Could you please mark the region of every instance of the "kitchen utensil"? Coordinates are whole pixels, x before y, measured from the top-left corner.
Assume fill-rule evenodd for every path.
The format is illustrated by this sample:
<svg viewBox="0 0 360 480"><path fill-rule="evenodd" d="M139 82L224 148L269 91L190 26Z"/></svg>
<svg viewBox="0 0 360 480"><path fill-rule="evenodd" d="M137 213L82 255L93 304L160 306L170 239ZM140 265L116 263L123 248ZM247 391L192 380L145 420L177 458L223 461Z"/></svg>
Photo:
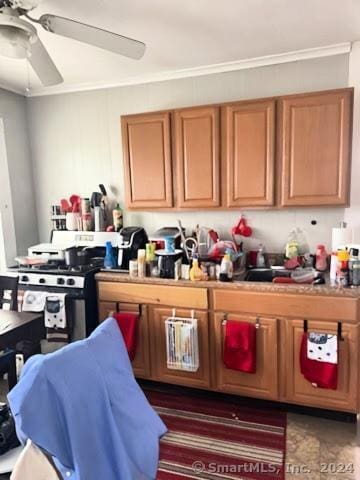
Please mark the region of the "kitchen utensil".
<svg viewBox="0 0 360 480"><path fill-rule="evenodd" d="M77 256L78 251L76 247L69 247L71 248L67 248L64 253L65 258L65 262L66 266L73 267L77 266L78 264L78 254Z"/></svg>
<svg viewBox="0 0 360 480"><path fill-rule="evenodd" d="M209 252L212 247L218 240L218 234L212 229L205 227L201 227L197 229L198 254L200 258L206 258L209 256Z"/></svg>
<svg viewBox="0 0 360 480"><path fill-rule="evenodd" d="M77 265L81 266L88 265L90 261L89 254L87 250L79 250L81 251L77 251Z"/></svg>
<svg viewBox="0 0 360 480"><path fill-rule="evenodd" d="M181 245L184 250L188 262L190 262L190 257L188 249L186 247L186 240L183 227L182 226L180 219L178 219L177 222L178 222L178 226L181 239Z"/></svg>
<svg viewBox="0 0 360 480"><path fill-rule="evenodd" d="M159 267L159 274L160 278L164 278L173 279L180 278L181 274L181 260L183 252L181 249L177 249L172 253L168 253L164 250L158 250L154 253L160 258L158 263Z"/></svg>
<svg viewBox="0 0 360 480"><path fill-rule="evenodd" d="M71 207L67 199L61 199L60 202L61 211L64 213L70 212L71 211Z"/></svg>
<svg viewBox="0 0 360 480"><path fill-rule="evenodd" d="M148 243L148 239L147 235L145 231L142 227L138 227L125 227L120 231L118 247L118 265L121 270L129 270L129 261L133 259L137 259L137 254L138 250L146 248L146 243Z"/></svg>
<svg viewBox="0 0 360 480"><path fill-rule="evenodd" d="M70 212L66 213L66 229L71 231L75 231L78 230L78 221L80 218L80 213L78 212Z"/></svg>
<svg viewBox="0 0 360 480"><path fill-rule="evenodd" d="M71 211L74 212L80 212L81 198L77 195L74 194L70 196Z"/></svg>
<svg viewBox="0 0 360 480"><path fill-rule="evenodd" d="M175 252L175 241L173 237L165 237L165 251L170 254Z"/></svg>

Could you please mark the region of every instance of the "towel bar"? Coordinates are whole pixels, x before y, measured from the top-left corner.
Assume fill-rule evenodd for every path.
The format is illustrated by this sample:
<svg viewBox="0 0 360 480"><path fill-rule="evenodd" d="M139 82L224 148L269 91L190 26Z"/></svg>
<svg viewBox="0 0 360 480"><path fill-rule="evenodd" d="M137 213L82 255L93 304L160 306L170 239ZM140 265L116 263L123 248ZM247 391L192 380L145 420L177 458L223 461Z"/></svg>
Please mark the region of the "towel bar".
<svg viewBox="0 0 360 480"><path fill-rule="evenodd" d="M260 318L258 317L256 317L255 328L258 329L260 328ZM226 314L224 314L222 322L222 326L225 326L227 322L227 319L228 315Z"/></svg>

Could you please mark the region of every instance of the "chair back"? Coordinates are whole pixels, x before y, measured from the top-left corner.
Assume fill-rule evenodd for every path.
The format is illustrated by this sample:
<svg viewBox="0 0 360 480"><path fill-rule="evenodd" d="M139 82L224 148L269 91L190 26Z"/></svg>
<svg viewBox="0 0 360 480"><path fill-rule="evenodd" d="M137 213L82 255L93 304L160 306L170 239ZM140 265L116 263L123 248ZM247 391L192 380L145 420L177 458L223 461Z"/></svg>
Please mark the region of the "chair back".
<svg viewBox="0 0 360 480"><path fill-rule="evenodd" d="M15 311L18 309L18 277L14 277L10 276L0 275L0 309Z"/></svg>

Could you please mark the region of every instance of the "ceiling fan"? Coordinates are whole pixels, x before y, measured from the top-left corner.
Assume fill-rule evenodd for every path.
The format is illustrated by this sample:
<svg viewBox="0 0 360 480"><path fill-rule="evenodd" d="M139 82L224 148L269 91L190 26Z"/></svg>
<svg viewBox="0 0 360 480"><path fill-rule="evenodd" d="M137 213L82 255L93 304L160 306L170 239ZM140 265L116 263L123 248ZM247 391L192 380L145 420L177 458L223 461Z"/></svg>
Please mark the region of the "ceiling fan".
<svg viewBox="0 0 360 480"><path fill-rule="evenodd" d="M42 0L0 0L0 55L15 58L27 58L35 72L44 86L54 85L63 82L63 78L48 53L40 39L33 23L41 25L46 31L63 36L104 49L134 59L139 59L144 55L146 46L142 42L101 29L69 19L49 14L44 14L38 19L30 17L28 12L38 6ZM26 21L19 17L26 17Z"/></svg>

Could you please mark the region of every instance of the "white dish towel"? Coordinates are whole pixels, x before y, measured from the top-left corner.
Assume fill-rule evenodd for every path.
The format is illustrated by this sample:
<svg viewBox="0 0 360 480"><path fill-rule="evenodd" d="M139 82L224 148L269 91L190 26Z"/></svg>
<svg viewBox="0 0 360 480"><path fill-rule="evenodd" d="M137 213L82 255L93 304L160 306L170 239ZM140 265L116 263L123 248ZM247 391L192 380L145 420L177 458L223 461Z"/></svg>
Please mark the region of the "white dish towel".
<svg viewBox="0 0 360 480"><path fill-rule="evenodd" d="M46 299L48 292L27 290L24 294L23 298L22 307L22 311L27 312L40 312L44 311Z"/></svg>
<svg viewBox="0 0 360 480"><path fill-rule="evenodd" d="M309 332L307 343L307 358L311 360L315 360L321 362L325 362L334 364L338 364L338 340L337 335L322 333L313 332Z"/></svg>

